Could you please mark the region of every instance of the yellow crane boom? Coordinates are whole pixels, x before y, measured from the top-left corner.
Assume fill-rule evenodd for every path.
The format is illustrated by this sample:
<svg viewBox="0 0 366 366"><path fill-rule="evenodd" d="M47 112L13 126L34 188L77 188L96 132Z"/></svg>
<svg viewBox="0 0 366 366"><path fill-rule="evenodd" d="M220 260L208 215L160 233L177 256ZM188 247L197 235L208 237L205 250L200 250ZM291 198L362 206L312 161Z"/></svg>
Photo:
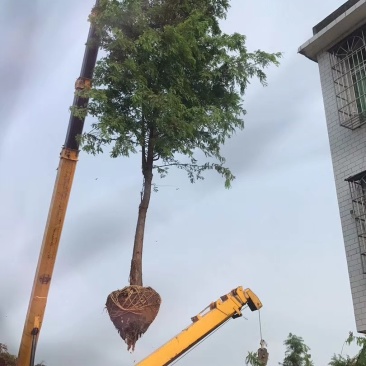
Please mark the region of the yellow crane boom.
<svg viewBox="0 0 366 366"><path fill-rule="evenodd" d="M247 304L251 311L259 310L263 305L258 297L249 289L243 289L243 287L238 287L229 293L223 296L218 300L212 303L200 313L192 318L192 324L144 359L135 365L138 366L165 366L169 365L206 337L231 318L236 318L241 316L243 307Z"/></svg>
<svg viewBox="0 0 366 366"><path fill-rule="evenodd" d="M83 131L84 119L71 114L65 142L60 155L60 160L47 220L35 275L27 313L17 359L17 366L33 366L36 347L43 320L59 244L69 199L79 153L79 146L77 138ZM98 52L99 45L95 27L91 25L84 55L80 76L76 81L75 88L77 92L90 87ZM89 100L75 92L73 106L86 108ZM99 0L96 0L95 9L99 4Z"/></svg>

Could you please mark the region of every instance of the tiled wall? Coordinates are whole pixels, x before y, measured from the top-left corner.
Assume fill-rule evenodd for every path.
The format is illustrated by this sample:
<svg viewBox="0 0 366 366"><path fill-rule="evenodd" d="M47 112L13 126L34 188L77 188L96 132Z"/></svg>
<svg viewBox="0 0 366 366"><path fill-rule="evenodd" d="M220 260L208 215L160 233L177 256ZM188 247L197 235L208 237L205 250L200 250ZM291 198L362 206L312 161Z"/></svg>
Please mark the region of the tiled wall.
<svg viewBox="0 0 366 366"><path fill-rule="evenodd" d="M339 207L342 226L352 294L357 328L358 332L366 332L366 275L363 274L355 220L351 215L352 205L349 188L345 178L360 172L366 170L366 125L353 131L340 126L334 84L331 70L329 54L324 53L318 56L318 61L323 95L329 139Z"/></svg>

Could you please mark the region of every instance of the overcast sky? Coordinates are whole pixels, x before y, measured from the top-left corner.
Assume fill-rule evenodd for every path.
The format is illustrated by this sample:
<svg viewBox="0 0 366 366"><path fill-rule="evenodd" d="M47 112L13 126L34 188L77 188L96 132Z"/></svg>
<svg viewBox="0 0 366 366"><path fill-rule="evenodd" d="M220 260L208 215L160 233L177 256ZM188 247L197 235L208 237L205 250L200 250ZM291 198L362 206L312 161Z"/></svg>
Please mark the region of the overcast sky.
<svg viewBox="0 0 366 366"><path fill-rule="evenodd" d="M260 296L264 306L262 312L263 337L267 341L271 366L282 360L284 350L283 341L290 332L303 337L311 349L316 365L326 365L334 352L339 353L344 340L355 325L335 189L317 64L296 53L298 47L311 37L313 26L342 4L344 0L272 1L233 0L228 19L221 25L226 32L239 32L247 35L248 48L285 52L281 67L268 69L268 87L264 88L255 83L249 86L245 101L245 130L229 141L223 151L236 177L232 190L225 190L223 181L215 175L208 175L205 181L192 185L182 173L174 171L161 184L160 191L153 195L148 217L144 257L144 284L152 286L161 294L163 301L159 316L138 344L134 354L129 354L104 310L105 299L110 292L127 284L141 183L138 157L113 160L107 156L93 157L81 153L70 201L37 353L37 361L45 360L48 366L80 365L97 366L128 366L143 358L189 324L191 318L212 301L239 285L250 288ZM66 133L75 80L79 74L89 25L87 17L94 1L2 0L0 6L0 40L3 48L0 63L0 241L2 248L0 259L0 342L8 344L10 351L17 354L62 144ZM179 362L180 366L197 365L243 365L247 351L257 350L260 338L257 314L248 310L243 318L231 321Z"/></svg>

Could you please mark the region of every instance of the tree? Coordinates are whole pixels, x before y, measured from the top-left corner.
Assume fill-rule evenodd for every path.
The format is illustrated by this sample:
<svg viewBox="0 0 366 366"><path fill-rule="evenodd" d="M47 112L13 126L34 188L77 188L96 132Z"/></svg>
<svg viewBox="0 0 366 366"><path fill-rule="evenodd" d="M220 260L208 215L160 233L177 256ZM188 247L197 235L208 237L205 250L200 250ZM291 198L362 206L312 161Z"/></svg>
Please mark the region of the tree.
<svg viewBox="0 0 366 366"><path fill-rule="evenodd" d="M0 366L16 366L16 356L13 355L8 352L8 348L5 344L1 343L0 344Z"/></svg>
<svg viewBox="0 0 366 366"><path fill-rule="evenodd" d="M17 361L17 357L16 356L9 353L7 345L0 343L0 366L16 366ZM45 362L43 361L40 362L34 366L46 366Z"/></svg>
<svg viewBox="0 0 366 366"><path fill-rule="evenodd" d="M345 344L349 345L353 343L356 343L358 347L361 347L360 351L353 357L346 355L345 357L341 354L333 356L331 362L328 364L331 366L362 366L366 365L366 339L364 336L360 337L355 337L350 331L349 336L345 342Z"/></svg>
<svg viewBox="0 0 366 366"><path fill-rule="evenodd" d="M235 33L231 35L223 34L218 22L226 17L230 0L102 0L90 19L96 26L104 56L96 65L93 87L78 93L91 99L88 108L73 108L75 115L90 115L96 119L91 130L79 137L83 150L94 155L102 152L107 146L112 158L138 153L141 157L141 168L143 183L138 213L129 278L130 285L109 295L106 304L111 319L128 346L133 349L137 339L143 334L154 319L159 309L161 297L152 289L143 287L142 258L146 218L152 191L154 171L164 178L171 167L186 171L191 182L202 179L204 171L213 170L223 176L227 189L235 177L225 163L220 148L237 130L243 128L242 116L246 114L241 101L251 78L257 78L266 86L266 75L263 70L270 65L278 65L279 53L271 54L260 50L247 52L245 35Z"/></svg>
<svg viewBox="0 0 366 366"><path fill-rule="evenodd" d="M313 362L309 353L310 349L304 342L303 338L297 336L289 332L288 338L283 342L286 347L285 357L283 363L279 363L280 365L285 366L314 366Z"/></svg>

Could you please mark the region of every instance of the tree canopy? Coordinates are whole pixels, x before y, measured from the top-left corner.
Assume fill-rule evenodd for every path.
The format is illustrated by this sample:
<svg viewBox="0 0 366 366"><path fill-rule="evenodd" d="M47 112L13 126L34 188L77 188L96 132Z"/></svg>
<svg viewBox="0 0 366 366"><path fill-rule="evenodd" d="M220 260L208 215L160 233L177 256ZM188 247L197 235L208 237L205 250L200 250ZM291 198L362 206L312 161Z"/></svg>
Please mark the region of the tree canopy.
<svg viewBox="0 0 366 366"><path fill-rule="evenodd" d="M0 344L0 366L16 366L16 360L17 360L16 356L13 355L8 352L8 348L5 344L1 343Z"/></svg>
<svg viewBox="0 0 366 366"><path fill-rule="evenodd" d="M14 355L10 353L9 354L8 348L6 344L0 343L0 366L16 366L17 361L17 357ZM35 366L46 366L46 365L43 360L41 362L36 364Z"/></svg>
<svg viewBox="0 0 366 366"><path fill-rule="evenodd" d="M357 337L350 331L349 336L345 342L345 344L350 345L355 342L360 348L358 352L355 356L351 357L347 355L338 354L333 356L331 362L328 364L331 366L362 366L366 365L366 339L364 336L360 337Z"/></svg>
<svg viewBox="0 0 366 366"><path fill-rule="evenodd" d="M302 338L290 333L288 337L284 342L286 349L284 360L278 365L287 366L313 366L314 364L309 353L310 349L304 342L303 338ZM356 344L359 347L359 351L353 356L343 355L343 346L341 354L334 354L331 360L328 364L330 366L366 366L366 340L365 336L354 336L353 332L350 332L348 337L344 343L346 345ZM246 365L255 366L264 366L259 359L257 353L253 352L248 352L245 361Z"/></svg>
<svg viewBox="0 0 366 366"><path fill-rule="evenodd" d="M314 366L310 353L309 354L310 349L304 342L303 338L295 335L290 332L288 336L284 343L286 347L285 357L283 361L280 365L285 366Z"/></svg>
<svg viewBox="0 0 366 366"><path fill-rule="evenodd" d="M93 154L101 153L106 146L110 146L111 157L126 156L140 151L143 174L155 168L163 177L172 166L185 170L192 182L202 178L203 171L214 169L225 178L225 184L227 188L235 177L226 166L220 148L225 141L232 136L237 129L242 129L245 110L242 103L242 98L251 78L256 78L266 86L265 67L278 64L280 53L269 53L259 50L249 52L246 47L246 36L237 33L227 34L221 31L219 22L226 17L229 6L229 0L101 0L100 4L91 17L91 22L96 26L104 55L97 63L91 90L84 91L91 99L87 109L74 109L74 113L89 114L97 119L90 130L79 137L84 150ZM205 160L197 161L198 151Z"/></svg>

